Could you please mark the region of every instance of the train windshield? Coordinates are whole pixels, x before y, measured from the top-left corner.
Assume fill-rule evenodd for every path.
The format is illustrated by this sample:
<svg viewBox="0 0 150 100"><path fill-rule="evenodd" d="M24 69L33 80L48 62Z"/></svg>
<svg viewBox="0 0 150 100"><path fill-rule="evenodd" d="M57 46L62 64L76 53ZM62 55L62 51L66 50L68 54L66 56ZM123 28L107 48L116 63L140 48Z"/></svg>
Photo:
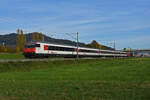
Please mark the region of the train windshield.
<svg viewBox="0 0 150 100"><path fill-rule="evenodd" d="M35 44L28 44L24 46L26 47L24 48L35 48Z"/></svg>
<svg viewBox="0 0 150 100"><path fill-rule="evenodd" d="M26 43L25 48L31 48L40 47L40 44L27 44Z"/></svg>

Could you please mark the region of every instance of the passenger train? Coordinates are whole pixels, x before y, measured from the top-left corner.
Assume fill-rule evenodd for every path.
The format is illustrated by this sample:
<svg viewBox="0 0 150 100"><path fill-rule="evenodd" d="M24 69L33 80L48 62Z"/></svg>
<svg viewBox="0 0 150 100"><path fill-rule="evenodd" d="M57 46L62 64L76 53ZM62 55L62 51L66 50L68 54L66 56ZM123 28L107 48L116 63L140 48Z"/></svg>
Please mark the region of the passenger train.
<svg viewBox="0 0 150 100"><path fill-rule="evenodd" d="M78 50L76 46L72 46L56 44L47 43L39 42L29 42L31 43L27 43L25 46L23 54L26 58L40 58L57 57L72 57L72 58L77 56L77 52L79 57L115 57L113 56L118 57L126 57L130 56L130 54L125 52L120 51L108 50L96 49L92 48L78 47Z"/></svg>

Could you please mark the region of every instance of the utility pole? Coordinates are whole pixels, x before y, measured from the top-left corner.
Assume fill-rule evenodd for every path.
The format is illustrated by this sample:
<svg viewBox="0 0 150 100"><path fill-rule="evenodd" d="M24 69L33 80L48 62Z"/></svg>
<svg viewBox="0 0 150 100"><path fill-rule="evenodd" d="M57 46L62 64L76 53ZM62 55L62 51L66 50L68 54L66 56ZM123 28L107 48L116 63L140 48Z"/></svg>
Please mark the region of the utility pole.
<svg viewBox="0 0 150 100"><path fill-rule="evenodd" d="M43 42L45 42L45 39L43 34Z"/></svg>
<svg viewBox="0 0 150 100"><path fill-rule="evenodd" d="M77 42L77 60L79 57L78 51L80 50L78 50L79 46L79 41L78 34L79 34L78 31L76 35L77 37L76 36Z"/></svg>
<svg viewBox="0 0 150 100"><path fill-rule="evenodd" d="M115 49L115 39L114 41L114 51Z"/></svg>
<svg viewBox="0 0 150 100"><path fill-rule="evenodd" d="M114 59L115 57L115 39L114 41Z"/></svg>
<svg viewBox="0 0 150 100"><path fill-rule="evenodd" d="M42 39L43 41L41 42L45 42L44 33L43 35L41 31Z"/></svg>

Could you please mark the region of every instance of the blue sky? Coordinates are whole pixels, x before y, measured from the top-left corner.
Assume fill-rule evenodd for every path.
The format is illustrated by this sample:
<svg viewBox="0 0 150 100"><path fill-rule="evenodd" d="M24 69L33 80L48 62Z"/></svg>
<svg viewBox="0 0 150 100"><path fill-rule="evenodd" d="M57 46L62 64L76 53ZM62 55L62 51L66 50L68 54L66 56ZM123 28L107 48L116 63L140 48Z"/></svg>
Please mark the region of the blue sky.
<svg viewBox="0 0 150 100"><path fill-rule="evenodd" d="M150 0L0 0L0 34L8 34L6 33L14 32L19 28L23 29L26 32L32 32L37 31L45 33L46 35L50 35L53 33L60 35L57 33L72 33L79 32L79 41L88 43L93 40L96 40L100 42L105 44L104 41L110 42L116 40L116 46L119 50L125 47L138 48L150 48ZM110 44L107 45L111 46Z"/></svg>

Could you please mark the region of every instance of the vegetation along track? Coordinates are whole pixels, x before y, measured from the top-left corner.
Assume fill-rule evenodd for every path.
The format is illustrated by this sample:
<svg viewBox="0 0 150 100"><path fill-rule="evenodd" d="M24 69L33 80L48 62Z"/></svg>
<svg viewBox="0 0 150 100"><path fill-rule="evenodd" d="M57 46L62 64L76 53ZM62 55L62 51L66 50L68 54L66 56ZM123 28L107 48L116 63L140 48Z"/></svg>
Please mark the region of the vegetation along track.
<svg viewBox="0 0 150 100"><path fill-rule="evenodd" d="M55 61L60 60L58 61L67 60L77 60L77 58L53 58L49 59L0 59L0 63L11 62L26 62L39 61ZM105 58L78 58L81 59L107 59Z"/></svg>
<svg viewBox="0 0 150 100"><path fill-rule="evenodd" d="M150 58L139 58L119 59L115 59L107 59L77 60L79 61L72 60L66 61L68 60L62 61L48 61L26 62L18 62L0 63L0 100L150 100L150 65Z"/></svg>

